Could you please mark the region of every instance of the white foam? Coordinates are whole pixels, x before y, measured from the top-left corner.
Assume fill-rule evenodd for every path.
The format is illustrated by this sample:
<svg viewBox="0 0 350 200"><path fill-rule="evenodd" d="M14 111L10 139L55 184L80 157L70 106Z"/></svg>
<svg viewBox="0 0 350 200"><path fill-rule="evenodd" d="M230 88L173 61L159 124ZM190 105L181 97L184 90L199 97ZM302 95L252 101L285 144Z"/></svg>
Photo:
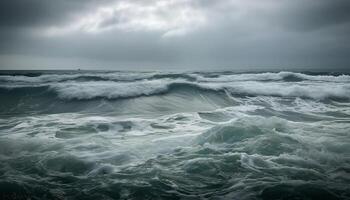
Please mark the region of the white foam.
<svg viewBox="0 0 350 200"><path fill-rule="evenodd" d="M329 98L343 98L350 99L350 84L341 83L316 83L312 82L294 83L293 84L282 82L269 82L247 81L241 81L243 82L225 83L204 83L199 85L200 87L212 89L216 90L220 90L224 89L234 94L252 95L256 96L261 95L270 96L293 97L304 97L321 100Z"/></svg>
<svg viewBox="0 0 350 200"><path fill-rule="evenodd" d="M251 74L236 74L224 75L220 75L217 77L205 77L198 75L196 75L196 77L198 81L207 82L223 82L242 81L250 81L254 80L258 81L271 80L281 80L283 77L279 74L281 73L273 73L267 72L269 73Z"/></svg>

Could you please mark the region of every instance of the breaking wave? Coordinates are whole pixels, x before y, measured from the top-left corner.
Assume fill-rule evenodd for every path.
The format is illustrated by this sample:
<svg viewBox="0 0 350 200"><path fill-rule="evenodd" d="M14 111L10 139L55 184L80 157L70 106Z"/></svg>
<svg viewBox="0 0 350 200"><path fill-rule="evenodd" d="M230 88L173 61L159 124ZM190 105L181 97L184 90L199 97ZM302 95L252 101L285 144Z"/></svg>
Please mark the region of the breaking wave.
<svg viewBox="0 0 350 200"><path fill-rule="evenodd" d="M234 96L242 97L243 96L268 96L291 97L309 98L318 100L333 99L350 99L350 84L346 83L328 82L300 82L291 84L286 82L266 82L252 81L220 82L191 82L181 79L167 79L144 80L129 82L99 81L86 81L82 82L72 81L58 82L46 84L23 85L23 84L14 85L8 84L0 86L5 91L15 90L19 88L32 88L36 87L47 88L47 92L51 91L57 94L58 98L70 100L69 99L85 100L99 98L113 99L155 95L168 93L177 88L186 88L196 90L206 90L227 92Z"/></svg>

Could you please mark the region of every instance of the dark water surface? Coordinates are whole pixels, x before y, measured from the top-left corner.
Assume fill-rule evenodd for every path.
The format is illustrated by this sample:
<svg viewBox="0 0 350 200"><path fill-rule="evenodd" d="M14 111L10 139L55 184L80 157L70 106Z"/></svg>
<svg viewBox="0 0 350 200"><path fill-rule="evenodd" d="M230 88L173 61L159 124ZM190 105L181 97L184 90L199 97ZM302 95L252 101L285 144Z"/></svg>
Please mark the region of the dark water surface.
<svg viewBox="0 0 350 200"><path fill-rule="evenodd" d="M144 72L45 71L2 71L0 78L0 199L267 199L350 199L350 76L342 73L304 73L282 72L237 73L229 72L190 72L186 73Z"/></svg>

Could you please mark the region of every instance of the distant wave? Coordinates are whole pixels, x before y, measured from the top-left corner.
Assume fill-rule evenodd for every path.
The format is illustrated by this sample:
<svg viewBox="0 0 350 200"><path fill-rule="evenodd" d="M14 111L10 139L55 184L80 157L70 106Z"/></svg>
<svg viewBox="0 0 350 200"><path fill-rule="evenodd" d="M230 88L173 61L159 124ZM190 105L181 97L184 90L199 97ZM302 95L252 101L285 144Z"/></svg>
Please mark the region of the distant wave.
<svg viewBox="0 0 350 200"><path fill-rule="evenodd" d="M136 73L138 74L132 73L82 73L80 74L45 74L37 76L15 75L4 75L0 76L0 81L12 82L33 83L44 83L55 82L74 81L72 80L81 81L109 81L107 80L116 81L130 81L139 80L152 77L152 74L146 73Z"/></svg>
<svg viewBox="0 0 350 200"><path fill-rule="evenodd" d="M140 73L128 73L124 72L120 73L112 72L114 73L92 73L70 74L51 74L25 75L0 75L0 82L10 82L14 83L18 82L25 83L46 83L53 82L76 81L126 81L149 80L166 79L164 78L175 79L184 79L193 82L224 82L247 81L284 81L288 82L309 81L343 82L350 82L350 75L312 75L290 72L282 72L274 73L270 72L262 73L229 74L205 73L162 73L158 72Z"/></svg>
<svg viewBox="0 0 350 200"><path fill-rule="evenodd" d="M282 81L289 82L308 81L306 80L312 81L316 81L339 82L350 82L350 76L348 75L341 75L337 76L331 75L309 75L300 73L288 72L279 72L277 73L268 72L264 73L258 73L238 74L220 75L213 77L197 76L197 81L214 82L221 82L244 81Z"/></svg>

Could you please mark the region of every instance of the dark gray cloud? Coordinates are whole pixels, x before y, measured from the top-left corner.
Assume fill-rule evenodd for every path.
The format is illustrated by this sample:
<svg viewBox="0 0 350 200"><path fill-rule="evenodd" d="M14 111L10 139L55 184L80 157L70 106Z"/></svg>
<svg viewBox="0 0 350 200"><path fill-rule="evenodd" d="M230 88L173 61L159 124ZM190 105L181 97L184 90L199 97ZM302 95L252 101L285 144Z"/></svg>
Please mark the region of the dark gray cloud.
<svg viewBox="0 0 350 200"><path fill-rule="evenodd" d="M67 14L74 11L79 10L80 7L84 7L84 3L75 0L71 1L65 1L67 0L60 1L48 0L44 1L40 0L6 0L4 1L0 1L0 26L24 27L41 25L47 25L53 23L60 23L66 19Z"/></svg>
<svg viewBox="0 0 350 200"><path fill-rule="evenodd" d="M347 67L350 63L350 36L350 0L297 0L293 1L281 0L252 1L224 0L213 1L207 0L181 0L177 1L159 0L134 1L120 0L63 0L59 1L49 0L2 0L0 4L0 69L11 68L49 68L104 67L110 69L132 68L137 69L159 68L164 69L184 68L223 68L253 66L280 66L287 67L305 66L325 68L336 67Z"/></svg>
<svg viewBox="0 0 350 200"><path fill-rule="evenodd" d="M345 23L349 23L350 19L350 1L346 0L307 0L297 0L295 1L290 1L283 6L284 7L273 14L272 18L280 20L279 22L285 26L298 31L310 31L319 29L324 28L329 26L333 26Z"/></svg>
<svg viewBox="0 0 350 200"><path fill-rule="evenodd" d="M5 26L23 27L34 26L40 26L55 25L63 23L66 23L74 17L75 15L83 13L92 12L99 6L107 6L114 2L118 2L118 0L4 0L0 2L0 27Z"/></svg>

